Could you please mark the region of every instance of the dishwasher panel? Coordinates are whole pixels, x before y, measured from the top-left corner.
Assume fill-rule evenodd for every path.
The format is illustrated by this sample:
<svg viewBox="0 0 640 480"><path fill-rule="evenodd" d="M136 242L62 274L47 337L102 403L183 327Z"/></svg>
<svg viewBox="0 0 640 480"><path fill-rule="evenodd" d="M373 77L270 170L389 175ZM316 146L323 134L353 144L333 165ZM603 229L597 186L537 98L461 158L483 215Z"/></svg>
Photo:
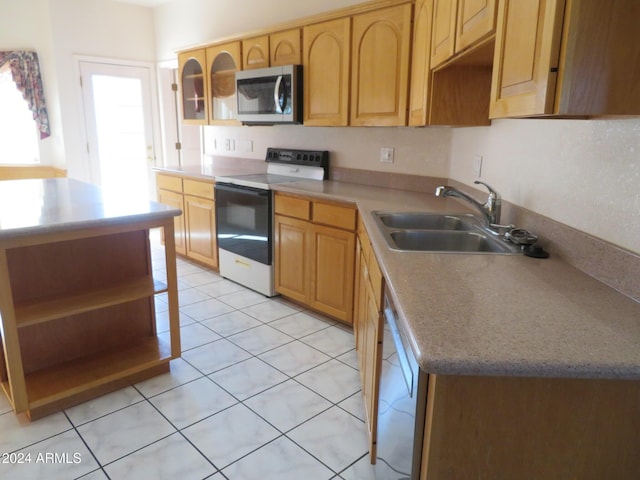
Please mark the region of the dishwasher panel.
<svg viewBox="0 0 640 480"><path fill-rule="evenodd" d="M382 365L380 382L377 433L377 459L375 467L377 480L400 480L419 479L426 404L427 382L427 374L420 370L404 332L398 328L395 310L389 298L385 298L385 321Z"/></svg>

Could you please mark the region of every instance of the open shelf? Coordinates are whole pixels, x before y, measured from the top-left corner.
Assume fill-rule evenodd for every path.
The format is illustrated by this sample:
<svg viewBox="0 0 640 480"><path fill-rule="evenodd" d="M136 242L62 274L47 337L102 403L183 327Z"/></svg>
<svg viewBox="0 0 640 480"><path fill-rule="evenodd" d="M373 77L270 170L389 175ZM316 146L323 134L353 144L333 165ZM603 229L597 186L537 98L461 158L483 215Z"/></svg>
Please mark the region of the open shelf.
<svg viewBox="0 0 640 480"><path fill-rule="evenodd" d="M16 413L24 413L33 420L168 371L170 359L180 357L180 341L174 244L165 245L163 258L153 259L149 241L149 228L162 228L169 239L174 236L173 216L151 220L129 221L115 225L108 222L98 227L71 229L62 236L57 232L42 231L34 241L11 244L0 242L0 284L1 314L0 385ZM155 314L155 298L159 293L167 296L169 319L169 335L158 336Z"/></svg>
<svg viewBox="0 0 640 480"><path fill-rule="evenodd" d="M169 362L171 358L171 345L159 337L148 337L135 343L84 357L81 361L73 361L51 367L26 375L25 379L29 403L29 409L32 413L49 405L65 401L66 406L77 403L74 399L84 400L83 396L99 389L108 390L108 385L140 375L144 376L145 371L152 370Z"/></svg>
<svg viewBox="0 0 640 480"><path fill-rule="evenodd" d="M86 312L151 296L156 292L153 280L150 276L140 278L123 282L115 286L61 297L46 298L23 304L15 304L16 321L18 328Z"/></svg>

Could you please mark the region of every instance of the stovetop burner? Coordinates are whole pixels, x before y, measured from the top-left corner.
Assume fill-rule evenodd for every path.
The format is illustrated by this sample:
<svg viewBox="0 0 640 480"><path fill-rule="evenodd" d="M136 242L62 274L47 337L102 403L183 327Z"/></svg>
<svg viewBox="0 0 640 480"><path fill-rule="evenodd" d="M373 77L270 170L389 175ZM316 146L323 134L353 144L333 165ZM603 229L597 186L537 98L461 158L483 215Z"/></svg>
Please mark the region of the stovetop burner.
<svg viewBox="0 0 640 480"><path fill-rule="evenodd" d="M263 189L270 189L270 185L294 182L304 180L323 180L328 178L329 162L329 151L297 150L273 148L268 148L266 154L267 174L254 174L220 177L215 178L217 182Z"/></svg>

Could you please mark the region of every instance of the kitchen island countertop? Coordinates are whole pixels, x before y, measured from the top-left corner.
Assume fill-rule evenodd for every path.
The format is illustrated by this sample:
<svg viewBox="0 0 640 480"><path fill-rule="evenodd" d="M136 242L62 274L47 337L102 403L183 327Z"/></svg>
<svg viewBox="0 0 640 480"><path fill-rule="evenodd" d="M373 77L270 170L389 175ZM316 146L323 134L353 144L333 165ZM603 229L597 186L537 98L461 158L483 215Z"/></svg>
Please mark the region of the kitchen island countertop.
<svg viewBox="0 0 640 480"><path fill-rule="evenodd" d="M110 192L90 184L67 178L53 178L47 179L7 180L0 183L0 240L26 235L49 233L96 226L167 218L179 215L180 211L158 203L149 201L145 193L139 196L119 192Z"/></svg>

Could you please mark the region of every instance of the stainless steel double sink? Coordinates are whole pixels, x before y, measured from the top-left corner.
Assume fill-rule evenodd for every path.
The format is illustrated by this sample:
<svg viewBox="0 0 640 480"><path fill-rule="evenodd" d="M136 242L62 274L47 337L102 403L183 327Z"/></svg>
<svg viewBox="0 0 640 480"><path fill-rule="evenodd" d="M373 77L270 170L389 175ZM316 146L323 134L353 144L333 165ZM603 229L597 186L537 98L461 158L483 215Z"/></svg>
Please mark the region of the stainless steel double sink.
<svg viewBox="0 0 640 480"><path fill-rule="evenodd" d="M501 254L521 254L521 248L487 229L472 214L438 214L423 212L392 212L374 211L373 216L391 249L401 251L452 253Z"/></svg>

